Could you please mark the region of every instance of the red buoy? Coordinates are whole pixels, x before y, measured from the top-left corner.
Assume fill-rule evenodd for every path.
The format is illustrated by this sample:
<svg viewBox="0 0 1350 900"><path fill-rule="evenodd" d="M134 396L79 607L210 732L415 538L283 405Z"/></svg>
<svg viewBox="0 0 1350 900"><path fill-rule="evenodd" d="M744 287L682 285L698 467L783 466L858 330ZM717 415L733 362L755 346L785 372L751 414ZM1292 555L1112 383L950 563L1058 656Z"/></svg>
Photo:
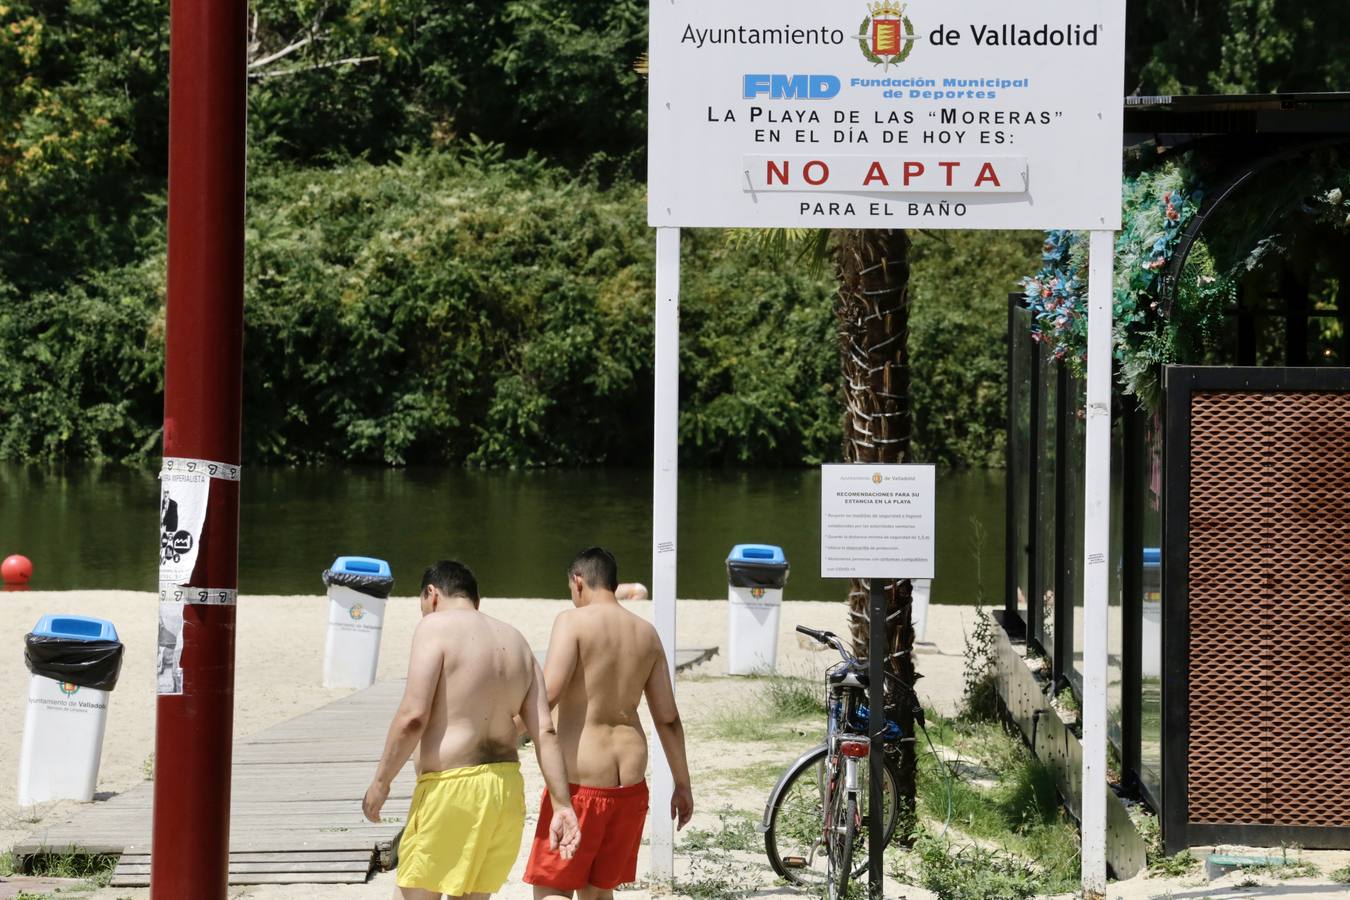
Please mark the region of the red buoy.
<svg viewBox="0 0 1350 900"><path fill-rule="evenodd" d="M27 557L16 554L8 557L0 564L0 580L7 585L25 585L30 581L32 574L32 563Z"/></svg>

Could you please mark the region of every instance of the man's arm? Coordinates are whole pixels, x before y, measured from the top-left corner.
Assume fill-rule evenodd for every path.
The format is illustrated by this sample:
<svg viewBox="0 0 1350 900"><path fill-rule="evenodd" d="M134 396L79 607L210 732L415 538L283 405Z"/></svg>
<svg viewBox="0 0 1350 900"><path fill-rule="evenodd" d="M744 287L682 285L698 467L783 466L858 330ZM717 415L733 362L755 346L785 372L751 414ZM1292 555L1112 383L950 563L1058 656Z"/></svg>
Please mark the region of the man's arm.
<svg viewBox="0 0 1350 900"><path fill-rule="evenodd" d="M535 746L537 760L552 802L553 818L550 827L550 847L557 850L564 859L571 859L580 841L580 828L571 804L569 783L564 758L550 713L543 670L533 661L533 673L530 687L518 713Z"/></svg>
<svg viewBox="0 0 1350 900"><path fill-rule="evenodd" d="M678 820L678 828L682 829L690 820L693 810L692 793L685 746L684 731L677 706L664 652L658 640L656 658L644 690L649 712L674 778L674 792L671 799L670 817Z"/></svg>
<svg viewBox="0 0 1350 900"><path fill-rule="evenodd" d="M389 728L385 748L373 780L363 800L363 812L368 820L378 823L381 809L387 799L391 783L413 752L425 730L443 665L443 652L431 632L437 626L424 618L414 633L407 682L402 699Z"/></svg>
<svg viewBox="0 0 1350 900"><path fill-rule="evenodd" d="M579 648L572 616L567 612L563 612L555 620L550 636L543 675L543 680L547 687L546 689L548 710L555 707L569 683L577 665L579 657Z"/></svg>

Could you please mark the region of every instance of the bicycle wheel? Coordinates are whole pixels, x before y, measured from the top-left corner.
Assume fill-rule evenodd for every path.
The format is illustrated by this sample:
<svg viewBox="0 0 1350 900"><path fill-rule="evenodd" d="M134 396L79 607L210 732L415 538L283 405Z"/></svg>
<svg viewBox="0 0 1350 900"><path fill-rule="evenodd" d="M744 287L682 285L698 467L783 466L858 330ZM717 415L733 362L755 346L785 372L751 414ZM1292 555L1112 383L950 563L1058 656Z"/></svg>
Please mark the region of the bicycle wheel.
<svg viewBox="0 0 1350 900"><path fill-rule="evenodd" d="M822 746L803 757L782 777L771 798L765 838L766 855L775 873L790 882L823 890L828 882L828 853L825 842L826 785L826 748ZM859 766L859 799L863 808L855 820L857 827L853 843L853 878L865 876L867 867L867 834L870 769L865 763ZM888 845L898 824L900 807L896 801L898 778L894 762L887 757L883 786L885 833Z"/></svg>
<svg viewBox="0 0 1350 900"><path fill-rule="evenodd" d="M840 900L847 895L848 882L853 872L853 859L858 831L857 826L858 818L857 799L853 794L841 795L835 801L836 812L831 823L829 849L830 871L829 876L830 900Z"/></svg>

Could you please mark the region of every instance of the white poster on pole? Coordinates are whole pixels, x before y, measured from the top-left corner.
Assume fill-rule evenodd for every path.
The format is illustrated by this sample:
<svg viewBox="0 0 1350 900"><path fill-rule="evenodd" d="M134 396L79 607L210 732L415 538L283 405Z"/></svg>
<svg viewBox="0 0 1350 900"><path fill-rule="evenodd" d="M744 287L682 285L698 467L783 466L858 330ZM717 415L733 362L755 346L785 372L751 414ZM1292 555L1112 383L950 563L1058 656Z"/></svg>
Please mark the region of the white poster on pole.
<svg viewBox="0 0 1350 900"><path fill-rule="evenodd" d="M1125 18L1123 0L964 0L841 0L664 0L650 4L649 221L653 226L734 227L1117 229L1120 223Z"/></svg>
<svg viewBox="0 0 1350 900"><path fill-rule="evenodd" d="M821 466L821 578L892 578L933 579L935 570L935 466L921 464L842 464Z"/></svg>
<svg viewBox="0 0 1350 900"><path fill-rule="evenodd" d="M157 658L157 694L164 696L182 695L183 691L182 657L185 603L161 599L159 606L159 620Z"/></svg>
<svg viewBox="0 0 1350 900"><path fill-rule="evenodd" d="M211 476L203 467L176 465L180 460L166 459L161 472L159 579L160 584L182 585L191 580L200 548L200 539L208 505Z"/></svg>

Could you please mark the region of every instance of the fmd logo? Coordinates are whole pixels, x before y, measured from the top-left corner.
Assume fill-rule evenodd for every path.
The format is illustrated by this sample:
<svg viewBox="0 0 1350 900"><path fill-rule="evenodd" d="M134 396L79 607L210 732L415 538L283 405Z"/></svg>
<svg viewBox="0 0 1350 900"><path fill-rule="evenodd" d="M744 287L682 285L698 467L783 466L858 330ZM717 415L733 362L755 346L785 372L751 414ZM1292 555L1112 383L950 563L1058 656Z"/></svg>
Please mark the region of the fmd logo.
<svg viewBox="0 0 1350 900"><path fill-rule="evenodd" d="M745 74L743 78L743 94L745 99L754 99L767 94L770 99L833 99L841 90L841 81L837 76L820 74Z"/></svg>

